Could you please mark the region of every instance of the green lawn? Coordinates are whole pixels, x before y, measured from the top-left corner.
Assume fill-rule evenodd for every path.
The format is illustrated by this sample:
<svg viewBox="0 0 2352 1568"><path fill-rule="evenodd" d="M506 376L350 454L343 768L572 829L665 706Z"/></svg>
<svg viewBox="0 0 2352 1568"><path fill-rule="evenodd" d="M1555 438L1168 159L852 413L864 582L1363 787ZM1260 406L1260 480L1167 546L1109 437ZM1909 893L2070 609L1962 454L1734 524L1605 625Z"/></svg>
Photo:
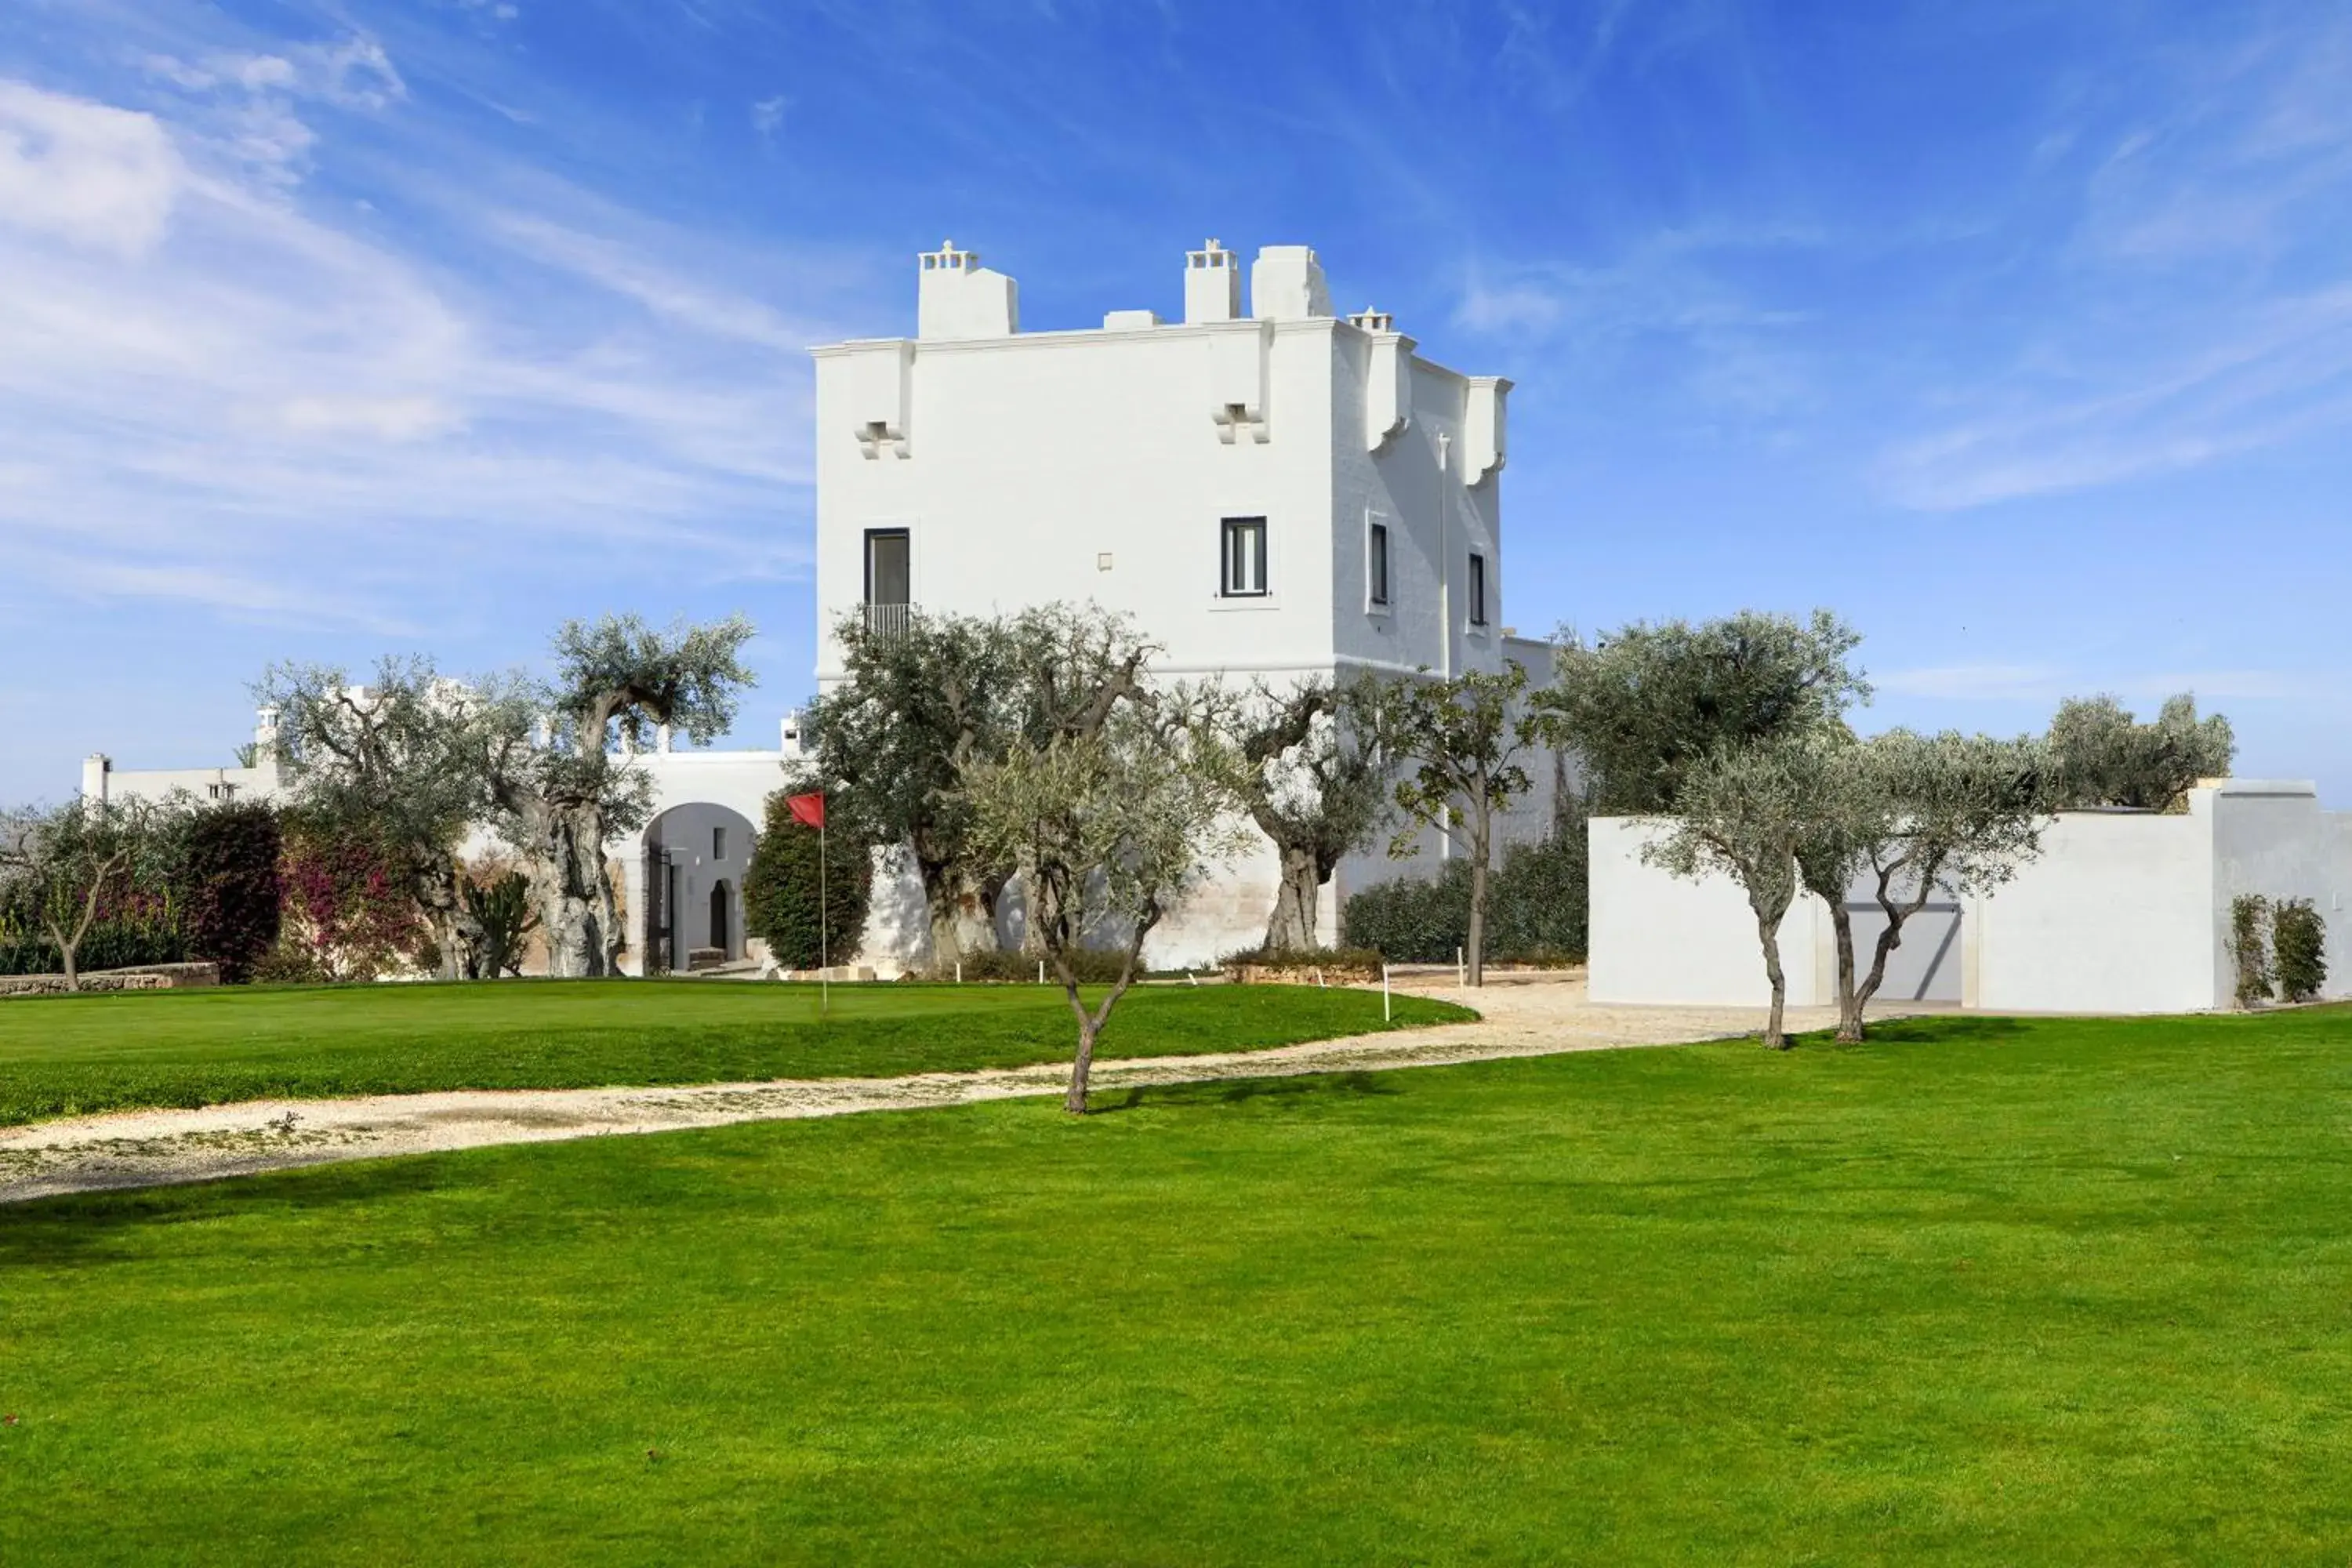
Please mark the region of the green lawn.
<svg viewBox="0 0 2352 1568"><path fill-rule="evenodd" d="M194 1106L265 1097L314 1098L456 1089L556 1088L897 1074L1013 1066L1066 1058L1075 1048L1076 1023L1058 987L862 985L832 987L829 1016L820 1019L817 987L699 981L609 981L297 989L226 988L0 1001L0 1124L140 1106ZM1270 1047L1383 1029L1381 997L1336 988L1208 986L1140 987L1120 1002L1098 1047L1105 1056L1178 1055ZM1396 997L1396 1027L1475 1016L1447 1003Z"/></svg>
<svg viewBox="0 0 2352 1568"><path fill-rule="evenodd" d="M2352 1554L2352 1012L2108 1024L1944 1020L1884 1026L1866 1048L1659 1048L1398 1073L1124 1091L1083 1121L1040 1101L498 1150L1 1209L0 1436L0 1563L622 1563L1112 1564L2345 1563Z"/></svg>

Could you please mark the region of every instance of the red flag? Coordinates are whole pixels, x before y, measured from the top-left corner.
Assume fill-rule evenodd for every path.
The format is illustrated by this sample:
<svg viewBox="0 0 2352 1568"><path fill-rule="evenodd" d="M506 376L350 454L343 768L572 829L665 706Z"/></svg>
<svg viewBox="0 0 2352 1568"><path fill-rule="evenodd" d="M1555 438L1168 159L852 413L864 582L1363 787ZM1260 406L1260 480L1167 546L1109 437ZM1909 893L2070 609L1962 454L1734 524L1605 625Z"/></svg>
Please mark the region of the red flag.
<svg viewBox="0 0 2352 1568"><path fill-rule="evenodd" d="M824 796L821 792L789 796L787 804L793 816L804 825L821 830L824 827Z"/></svg>

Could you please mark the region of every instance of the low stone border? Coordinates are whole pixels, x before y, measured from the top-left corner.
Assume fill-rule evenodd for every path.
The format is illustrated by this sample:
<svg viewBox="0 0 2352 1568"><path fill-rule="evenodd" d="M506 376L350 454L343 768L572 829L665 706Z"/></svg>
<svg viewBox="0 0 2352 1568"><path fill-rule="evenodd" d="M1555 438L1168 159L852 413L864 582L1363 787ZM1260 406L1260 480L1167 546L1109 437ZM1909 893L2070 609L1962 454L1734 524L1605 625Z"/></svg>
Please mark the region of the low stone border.
<svg viewBox="0 0 2352 1568"><path fill-rule="evenodd" d="M219 984L219 964L210 962L144 965L84 973L78 975L78 991L82 994L215 986ZM71 994L63 974L0 976L0 997Z"/></svg>

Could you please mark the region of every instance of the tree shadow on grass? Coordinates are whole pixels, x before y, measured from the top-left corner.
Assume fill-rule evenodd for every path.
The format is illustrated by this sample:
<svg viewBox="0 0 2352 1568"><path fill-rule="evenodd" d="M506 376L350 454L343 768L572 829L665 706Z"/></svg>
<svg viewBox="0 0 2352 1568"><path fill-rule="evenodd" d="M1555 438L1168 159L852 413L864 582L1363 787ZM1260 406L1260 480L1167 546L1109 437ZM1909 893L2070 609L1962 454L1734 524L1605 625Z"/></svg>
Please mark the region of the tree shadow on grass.
<svg viewBox="0 0 2352 1568"><path fill-rule="evenodd" d="M1796 1049L1865 1050L1885 1046L1928 1047L1935 1046L1958 1047L2005 1042L2032 1032L2034 1021L2007 1016L1935 1015L1868 1021L1864 1041L1855 1046L1841 1046L1835 1041L1833 1031L1825 1028L1790 1036Z"/></svg>
<svg viewBox="0 0 2352 1568"><path fill-rule="evenodd" d="M1367 1070L1310 1076L1247 1078L1130 1088L1115 1100L1107 1098L1094 1107L1094 1114L1112 1114L1150 1106L1176 1109L1231 1105L1263 1100L1276 1103L1302 1101L1311 1098L1392 1097L1405 1092L1390 1077Z"/></svg>
<svg viewBox="0 0 2352 1568"><path fill-rule="evenodd" d="M144 1254L137 1240L159 1228L236 1219L247 1215L292 1215L430 1192L443 1184L442 1163L428 1157L384 1159L226 1177L201 1183L51 1196L0 1205L0 1276L12 1268L83 1267L136 1261Z"/></svg>

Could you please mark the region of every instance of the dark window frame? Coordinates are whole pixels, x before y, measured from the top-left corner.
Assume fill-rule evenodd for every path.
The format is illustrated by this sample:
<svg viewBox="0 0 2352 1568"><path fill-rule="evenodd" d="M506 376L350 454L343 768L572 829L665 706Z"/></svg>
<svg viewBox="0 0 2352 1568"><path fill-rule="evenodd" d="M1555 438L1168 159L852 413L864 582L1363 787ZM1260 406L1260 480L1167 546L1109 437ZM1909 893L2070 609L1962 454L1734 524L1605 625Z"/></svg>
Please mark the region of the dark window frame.
<svg viewBox="0 0 2352 1568"><path fill-rule="evenodd" d="M911 530L902 527L891 528L870 528L864 531L864 604L871 605L882 603L903 605L911 604L912 574ZM891 601L878 601L875 598L876 547L878 542L892 540L899 542L904 549L904 565L906 583L902 598Z"/></svg>
<svg viewBox="0 0 2352 1568"><path fill-rule="evenodd" d="M1225 598L1265 598L1270 596L1269 545L1270 527L1265 515L1224 517L1220 521L1218 579L1219 596ZM1251 538L1255 543L1245 563L1236 551L1239 539ZM1250 569L1236 574L1236 563L1244 563ZM1256 586L1236 585L1247 583L1254 574Z"/></svg>
<svg viewBox="0 0 2352 1568"><path fill-rule="evenodd" d="M1369 605L1375 609L1389 609L1391 604L1391 539L1389 526L1383 521L1368 522L1367 542L1367 597Z"/></svg>
<svg viewBox="0 0 2352 1568"><path fill-rule="evenodd" d="M1472 627L1484 627L1489 625L1487 598L1489 588L1486 556L1481 552L1472 552L1468 553L1470 599L1468 623Z"/></svg>

